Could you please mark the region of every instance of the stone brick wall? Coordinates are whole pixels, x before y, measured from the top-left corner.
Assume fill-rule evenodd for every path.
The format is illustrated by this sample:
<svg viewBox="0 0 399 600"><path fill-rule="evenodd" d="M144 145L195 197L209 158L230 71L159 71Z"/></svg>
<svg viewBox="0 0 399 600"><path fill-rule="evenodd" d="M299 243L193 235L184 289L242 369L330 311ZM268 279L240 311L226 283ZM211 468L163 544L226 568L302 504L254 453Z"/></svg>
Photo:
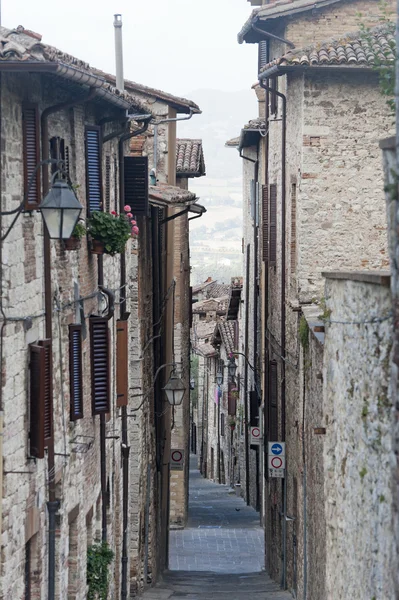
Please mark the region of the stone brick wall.
<svg viewBox="0 0 399 600"><path fill-rule="evenodd" d="M327 572L326 595L335 599L394 598L391 566L393 542L391 468L393 457L391 430L391 414L392 406L389 377L392 325L389 319L367 324L372 318L382 319L391 313L390 287L375 283L370 278L353 282L348 273L346 281L328 277L326 287L326 303L332 323L328 327L325 344L324 371L325 390L324 395L324 424L327 429L324 445L325 485L325 505L327 525Z"/></svg>

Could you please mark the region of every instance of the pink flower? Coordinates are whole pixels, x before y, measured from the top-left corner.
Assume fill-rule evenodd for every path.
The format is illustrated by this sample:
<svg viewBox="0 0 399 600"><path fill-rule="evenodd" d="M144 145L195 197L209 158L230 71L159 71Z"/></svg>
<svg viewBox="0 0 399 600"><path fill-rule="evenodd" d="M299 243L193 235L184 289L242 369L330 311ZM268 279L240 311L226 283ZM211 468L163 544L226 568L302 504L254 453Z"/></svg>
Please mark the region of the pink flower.
<svg viewBox="0 0 399 600"><path fill-rule="evenodd" d="M131 207L129 205L125 205L124 208L125 212L129 212L131 211Z"/></svg>
<svg viewBox="0 0 399 600"><path fill-rule="evenodd" d="M131 219L133 217L132 213L127 213L127 215L126 216Z"/></svg>
<svg viewBox="0 0 399 600"><path fill-rule="evenodd" d="M131 221L131 225L133 226L137 225L137 223L133 218Z"/></svg>
<svg viewBox="0 0 399 600"><path fill-rule="evenodd" d="M115 216L118 214L114 211L111 211L111 214Z"/></svg>
<svg viewBox="0 0 399 600"><path fill-rule="evenodd" d="M137 226L133 226L131 232L132 230L132 235L138 235L139 231L139 228Z"/></svg>

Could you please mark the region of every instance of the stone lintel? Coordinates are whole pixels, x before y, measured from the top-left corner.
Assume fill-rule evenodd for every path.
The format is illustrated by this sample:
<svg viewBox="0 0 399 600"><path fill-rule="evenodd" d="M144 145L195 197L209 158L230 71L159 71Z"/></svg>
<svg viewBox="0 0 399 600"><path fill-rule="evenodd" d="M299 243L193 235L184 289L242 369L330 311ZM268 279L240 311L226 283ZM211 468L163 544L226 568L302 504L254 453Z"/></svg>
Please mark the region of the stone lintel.
<svg viewBox="0 0 399 600"><path fill-rule="evenodd" d="M390 286L390 278L391 276L389 271L379 271L344 271L322 272L322 276L328 279L347 280L356 281L364 283L368 283L376 285L386 286Z"/></svg>

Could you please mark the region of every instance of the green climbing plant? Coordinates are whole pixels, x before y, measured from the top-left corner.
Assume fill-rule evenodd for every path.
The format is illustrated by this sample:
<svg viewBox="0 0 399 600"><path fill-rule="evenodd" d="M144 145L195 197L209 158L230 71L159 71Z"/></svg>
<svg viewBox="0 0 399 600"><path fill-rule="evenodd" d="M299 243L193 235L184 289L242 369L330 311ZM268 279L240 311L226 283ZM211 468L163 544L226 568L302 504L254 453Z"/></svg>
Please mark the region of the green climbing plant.
<svg viewBox="0 0 399 600"><path fill-rule="evenodd" d="M88 547L87 554L87 583L89 587L87 598L87 600L107 600L109 583L109 567L115 555L106 542L101 542L103 543L94 544Z"/></svg>

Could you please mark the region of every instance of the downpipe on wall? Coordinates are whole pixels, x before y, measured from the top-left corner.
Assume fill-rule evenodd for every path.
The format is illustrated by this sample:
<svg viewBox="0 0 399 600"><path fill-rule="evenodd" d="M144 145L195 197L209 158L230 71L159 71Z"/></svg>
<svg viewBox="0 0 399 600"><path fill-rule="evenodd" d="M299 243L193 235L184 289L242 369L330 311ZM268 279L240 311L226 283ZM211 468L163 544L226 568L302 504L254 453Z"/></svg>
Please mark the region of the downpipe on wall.
<svg viewBox="0 0 399 600"><path fill-rule="evenodd" d="M262 78L259 78L259 85L267 92L274 93L281 99L282 103L281 168L281 235L281 302L280 306L281 316L281 332L280 336L281 354L281 410L282 432L282 441L285 442L286 434L286 375L285 371L286 339L286 119L287 115L286 102L286 96L282 93L269 87ZM282 481L283 507L283 545L282 568L282 576L281 585L284 590L287 586L287 478L287 464L286 469L285 477Z"/></svg>

